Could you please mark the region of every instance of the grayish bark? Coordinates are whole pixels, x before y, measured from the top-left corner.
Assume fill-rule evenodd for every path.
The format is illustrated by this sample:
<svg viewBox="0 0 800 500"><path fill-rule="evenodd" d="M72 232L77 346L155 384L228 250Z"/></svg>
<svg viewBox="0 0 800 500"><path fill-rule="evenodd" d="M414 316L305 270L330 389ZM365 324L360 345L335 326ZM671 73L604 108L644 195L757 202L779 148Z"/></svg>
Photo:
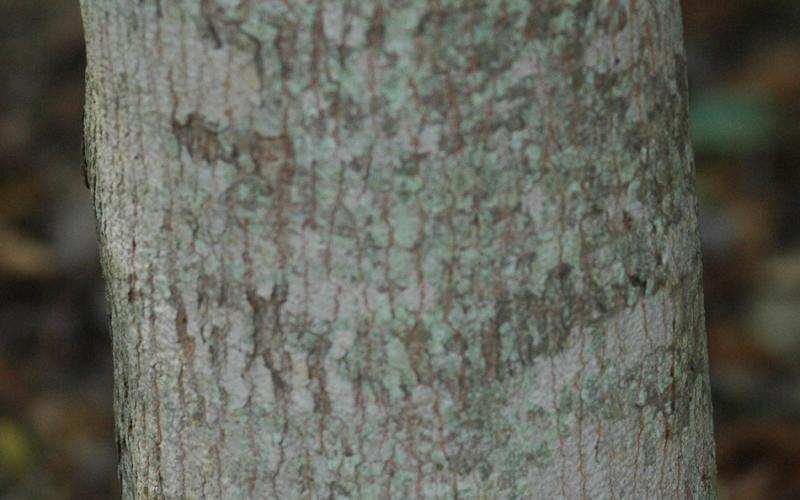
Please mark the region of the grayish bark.
<svg viewBox="0 0 800 500"><path fill-rule="evenodd" d="M88 48L86 123L88 174L96 209L112 322L120 470L125 498L711 498L714 473L692 158L687 130L685 65L677 0L81 0Z"/></svg>

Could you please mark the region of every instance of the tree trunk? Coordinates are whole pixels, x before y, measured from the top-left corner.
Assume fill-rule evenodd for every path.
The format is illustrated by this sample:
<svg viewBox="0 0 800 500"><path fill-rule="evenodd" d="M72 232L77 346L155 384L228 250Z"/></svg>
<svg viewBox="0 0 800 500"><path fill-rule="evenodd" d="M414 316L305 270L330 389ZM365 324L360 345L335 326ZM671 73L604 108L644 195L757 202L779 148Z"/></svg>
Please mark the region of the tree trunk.
<svg viewBox="0 0 800 500"><path fill-rule="evenodd" d="M304 0L81 0L88 46L86 121L88 180L94 197L113 329L116 414L121 478L125 498L447 498L713 498L714 467L692 160L687 127L685 65L678 0Z"/></svg>

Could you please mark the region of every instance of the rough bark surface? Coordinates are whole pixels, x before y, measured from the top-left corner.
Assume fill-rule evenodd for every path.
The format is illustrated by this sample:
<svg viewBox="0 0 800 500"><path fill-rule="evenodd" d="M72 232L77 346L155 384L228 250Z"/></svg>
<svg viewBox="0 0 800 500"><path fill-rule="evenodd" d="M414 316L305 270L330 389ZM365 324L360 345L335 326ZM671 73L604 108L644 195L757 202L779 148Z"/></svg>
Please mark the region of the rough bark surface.
<svg viewBox="0 0 800 500"><path fill-rule="evenodd" d="M714 469L692 161L687 129L685 65L677 0L81 0L88 46L86 122L88 177L94 197L112 320L120 471L125 498L487 498L712 498Z"/></svg>

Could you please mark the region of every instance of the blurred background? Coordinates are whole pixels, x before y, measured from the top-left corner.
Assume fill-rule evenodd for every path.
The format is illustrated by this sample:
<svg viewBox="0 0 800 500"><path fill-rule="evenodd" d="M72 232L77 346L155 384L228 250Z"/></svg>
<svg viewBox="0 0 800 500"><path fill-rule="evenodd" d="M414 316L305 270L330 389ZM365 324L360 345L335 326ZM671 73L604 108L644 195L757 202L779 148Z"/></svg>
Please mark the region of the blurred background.
<svg viewBox="0 0 800 500"><path fill-rule="evenodd" d="M683 0L684 22L690 74L692 132L697 162L705 288L721 499L800 499L800 0ZM80 145L84 54L77 0L0 0L0 499L118 499L113 431L110 349L90 200L80 172Z"/></svg>

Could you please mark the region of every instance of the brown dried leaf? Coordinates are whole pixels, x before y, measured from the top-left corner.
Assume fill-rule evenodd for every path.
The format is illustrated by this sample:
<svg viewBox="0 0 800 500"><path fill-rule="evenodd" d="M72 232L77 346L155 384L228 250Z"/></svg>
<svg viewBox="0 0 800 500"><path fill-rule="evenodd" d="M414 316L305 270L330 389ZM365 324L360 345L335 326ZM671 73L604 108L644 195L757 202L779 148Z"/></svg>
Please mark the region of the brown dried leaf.
<svg viewBox="0 0 800 500"><path fill-rule="evenodd" d="M52 276L56 271L54 250L47 245L26 236L8 227L0 226L0 277L25 278L32 278L43 279Z"/></svg>

